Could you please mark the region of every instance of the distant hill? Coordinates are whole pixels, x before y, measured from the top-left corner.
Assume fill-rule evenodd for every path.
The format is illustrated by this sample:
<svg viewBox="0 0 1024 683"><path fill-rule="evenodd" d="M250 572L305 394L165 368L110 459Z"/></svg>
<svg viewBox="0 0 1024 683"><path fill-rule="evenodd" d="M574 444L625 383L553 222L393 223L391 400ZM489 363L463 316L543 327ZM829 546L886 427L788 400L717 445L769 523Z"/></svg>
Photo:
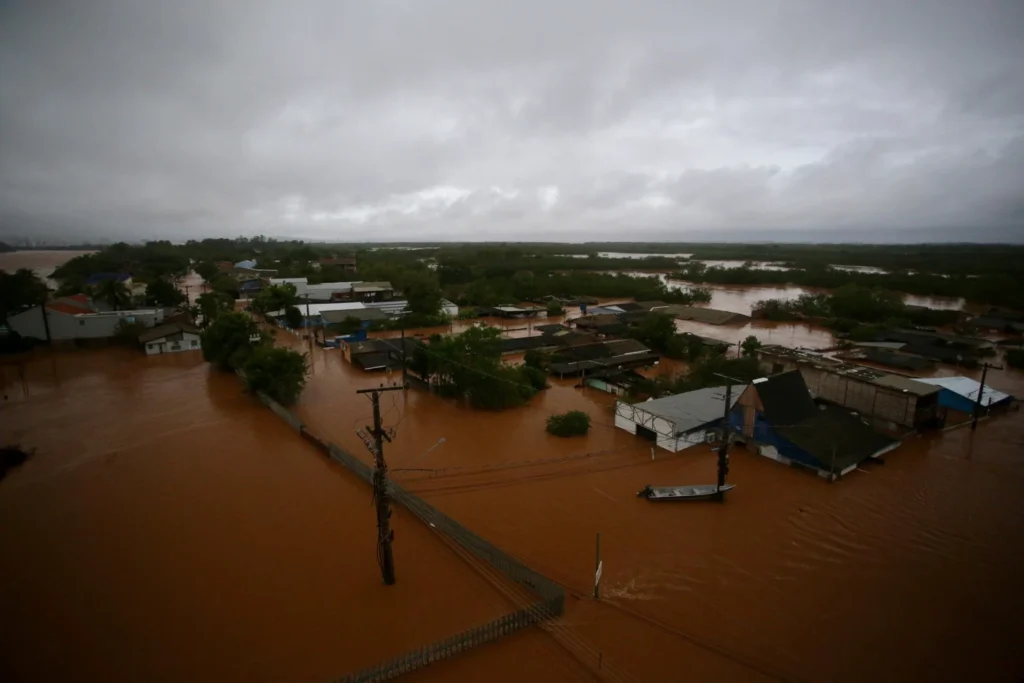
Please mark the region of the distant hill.
<svg viewBox="0 0 1024 683"><path fill-rule="evenodd" d="M11 252L16 251L16 248L11 246L4 242L0 242L0 253Z"/></svg>

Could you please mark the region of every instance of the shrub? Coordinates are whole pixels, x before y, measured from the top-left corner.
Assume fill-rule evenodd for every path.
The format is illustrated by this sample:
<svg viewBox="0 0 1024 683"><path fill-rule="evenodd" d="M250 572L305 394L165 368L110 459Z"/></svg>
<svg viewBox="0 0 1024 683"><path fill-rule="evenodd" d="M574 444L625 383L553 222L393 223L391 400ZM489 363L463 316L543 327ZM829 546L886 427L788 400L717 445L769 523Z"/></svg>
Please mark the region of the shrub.
<svg viewBox="0 0 1024 683"><path fill-rule="evenodd" d="M269 346L260 346L250 354L242 367L246 384L253 393L262 392L279 403L284 404L295 403L305 384L308 368L306 356L297 352L282 348Z"/></svg>
<svg viewBox="0 0 1024 683"><path fill-rule="evenodd" d="M587 434L590 427L590 416L584 412L575 410L562 414L551 415L547 421L547 431L554 435L562 437L567 437Z"/></svg>
<svg viewBox="0 0 1024 683"><path fill-rule="evenodd" d="M1019 349L1008 349L1006 352L1006 361L1011 367L1018 368L1024 368L1024 348Z"/></svg>

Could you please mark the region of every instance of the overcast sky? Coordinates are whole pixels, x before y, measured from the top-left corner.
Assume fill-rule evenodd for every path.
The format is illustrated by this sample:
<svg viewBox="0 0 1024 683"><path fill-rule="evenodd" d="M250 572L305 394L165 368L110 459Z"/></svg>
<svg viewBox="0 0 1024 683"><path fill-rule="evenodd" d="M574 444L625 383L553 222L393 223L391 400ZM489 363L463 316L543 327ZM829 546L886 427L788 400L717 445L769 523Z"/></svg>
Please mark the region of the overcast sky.
<svg viewBox="0 0 1024 683"><path fill-rule="evenodd" d="M590 0L380 0L198 1L0 0L0 233L9 235L64 233L83 236L184 238L217 235L259 234L329 240L490 239L600 240L794 237L864 241L900 235L1024 241L1024 2L1017 0L622 1Z"/></svg>

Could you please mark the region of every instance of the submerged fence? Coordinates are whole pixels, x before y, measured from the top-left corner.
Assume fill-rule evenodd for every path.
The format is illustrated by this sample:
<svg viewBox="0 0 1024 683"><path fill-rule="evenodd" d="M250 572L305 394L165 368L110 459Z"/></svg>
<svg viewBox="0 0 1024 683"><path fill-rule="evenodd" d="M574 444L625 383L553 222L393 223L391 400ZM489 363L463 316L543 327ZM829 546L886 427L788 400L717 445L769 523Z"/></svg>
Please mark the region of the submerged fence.
<svg viewBox="0 0 1024 683"><path fill-rule="evenodd" d="M393 500L404 507L426 524L469 553L539 599L524 607L492 621L336 679L334 683L358 683L388 680L513 633L538 622L560 616L564 610L565 593L559 585L523 564L395 482L390 482L389 492ZM302 436L322 449L333 459L365 482L371 483L373 470L369 465L310 431L295 415L260 392L259 399Z"/></svg>

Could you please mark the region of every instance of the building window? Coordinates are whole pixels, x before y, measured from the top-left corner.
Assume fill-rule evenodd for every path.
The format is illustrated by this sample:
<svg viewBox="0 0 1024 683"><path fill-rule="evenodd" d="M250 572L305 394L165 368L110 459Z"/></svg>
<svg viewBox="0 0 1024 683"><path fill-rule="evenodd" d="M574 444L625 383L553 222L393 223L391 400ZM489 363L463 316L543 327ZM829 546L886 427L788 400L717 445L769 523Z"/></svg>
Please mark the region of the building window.
<svg viewBox="0 0 1024 683"><path fill-rule="evenodd" d="M198 347L198 341L194 340L193 339L190 343L192 348L194 348Z"/></svg>
<svg viewBox="0 0 1024 683"><path fill-rule="evenodd" d="M80 326L84 326L85 324L85 320L81 319L78 321Z"/></svg>

